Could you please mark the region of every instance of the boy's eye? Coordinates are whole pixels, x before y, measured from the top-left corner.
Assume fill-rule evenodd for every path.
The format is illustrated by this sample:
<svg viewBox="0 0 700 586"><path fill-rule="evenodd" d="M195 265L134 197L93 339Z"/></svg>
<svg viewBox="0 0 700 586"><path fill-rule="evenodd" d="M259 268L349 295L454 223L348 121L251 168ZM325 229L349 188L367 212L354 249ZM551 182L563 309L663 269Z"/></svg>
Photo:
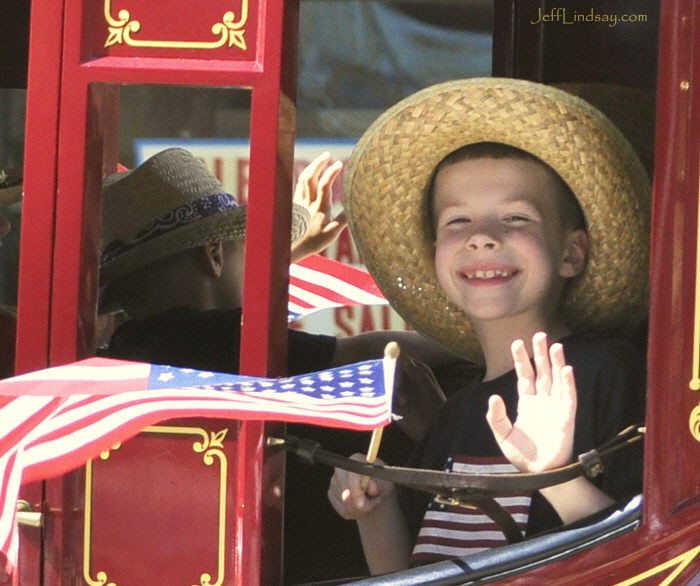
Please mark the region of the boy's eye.
<svg viewBox="0 0 700 586"><path fill-rule="evenodd" d="M450 218L446 218L440 223L444 226L450 226L454 224L460 224L472 221L468 217L464 216L453 216Z"/></svg>
<svg viewBox="0 0 700 586"><path fill-rule="evenodd" d="M447 219L444 223L446 226L470 222L470 219L468 217L458 216L459 217L455 217Z"/></svg>
<svg viewBox="0 0 700 586"><path fill-rule="evenodd" d="M530 218L524 215L516 214L511 214L513 215L509 215L504 218L505 221L511 223L526 222L530 221Z"/></svg>

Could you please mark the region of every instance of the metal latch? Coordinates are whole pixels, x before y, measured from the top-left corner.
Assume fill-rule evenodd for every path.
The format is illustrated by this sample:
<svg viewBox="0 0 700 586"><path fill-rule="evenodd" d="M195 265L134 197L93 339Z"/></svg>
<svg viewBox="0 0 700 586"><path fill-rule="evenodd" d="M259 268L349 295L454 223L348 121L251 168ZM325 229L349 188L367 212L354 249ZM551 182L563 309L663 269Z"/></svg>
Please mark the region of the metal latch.
<svg viewBox="0 0 700 586"><path fill-rule="evenodd" d="M18 500L16 507L16 521L19 526L34 527L43 527L43 513L34 511L30 503L25 500Z"/></svg>

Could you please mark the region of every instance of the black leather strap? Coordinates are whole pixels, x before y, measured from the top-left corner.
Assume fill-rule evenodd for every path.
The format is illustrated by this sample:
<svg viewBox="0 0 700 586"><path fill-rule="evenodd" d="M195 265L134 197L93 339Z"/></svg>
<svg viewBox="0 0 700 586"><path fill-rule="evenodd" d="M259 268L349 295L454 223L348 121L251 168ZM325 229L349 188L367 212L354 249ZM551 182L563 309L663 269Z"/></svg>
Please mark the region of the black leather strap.
<svg viewBox="0 0 700 586"><path fill-rule="evenodd" d="M563 467L540 473L486 474L471 474L371 464L354 460L323 450L318 443L299 439L289 434L276 441L287 450L297 454L309 463L319 463L401 484L414 489L450 497L474 494L502 495L525 491L531 491L565 482L586 473L588 467L590 474L601 471L591 468L587 463L592 459L591 451L580 460ZM643 440L643 429L632 425L594 451L602 461L614 452Z"/></svg>
<svg viewBox="0 0 700 586"><path fill-rule="evenodd" d="M631 425L599 448L580 455L576 462L560 468L540 473L490 474L470 474L371 464L355 460L321 449L320 444L288 435L278 438L268 438L268 443L282 446L310 464L318 463L393 482L418 490L434 494L439 501L460 506L476 507L497 523L510 543L522 540L522 535L510 514L497 503L493 497L526 491L533 491L565 482L584 474L592 478L602 471L605 458L619 450L643 440L644 428Z"/></svg>

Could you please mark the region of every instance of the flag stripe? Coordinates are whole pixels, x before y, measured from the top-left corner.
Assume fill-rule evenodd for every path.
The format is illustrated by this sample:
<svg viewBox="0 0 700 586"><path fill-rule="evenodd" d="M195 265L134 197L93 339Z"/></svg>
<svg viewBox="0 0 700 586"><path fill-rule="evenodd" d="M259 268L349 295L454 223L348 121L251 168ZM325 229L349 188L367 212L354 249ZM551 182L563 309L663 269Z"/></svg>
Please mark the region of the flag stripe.
<svg viewBox="0 0 700 586"><path fill-rule="evenodd" d="M290 267L289 292L289 322L322 309L360 305L386 305L387 301L369 273L364 270L318 255L312 255Z"/></svg>
<svg viewBox="0 0 700 586"><path fill-rule="evenodd" d="M60 408L65 399L60 397L46 397L34 399L27 397L15 397L3 407L0 418L2 434L0 438L0 456L23 442L25 437L34 430L36 426Z"/></svg>
<svg viewBox="0 0 700 586"><path fill-rule="evenodd" d="M210 391L216 395L209 397L205 396L206 392L199 390L195 399L188 390L183 390L181 397L174 393L164 393L157 391L121 394L117 396L101 397L97 400L77 408L70 408L54 417L45 424L42 439L43 445L55 440L68 441L67 435L79 432L94 422L101 422L115 412L123 416L126 409L142 406L146 409L152 408L149 403L158 402L157 409L171 408L180 415L188 415L195 409L225 411L234 408L241 411L236 416L242 418L244 412L248 418L269 419L276 415L285 420L292 416L299 417L307 421L311 415L323 417L329 424L334 421L341 426L351 423L363 426L372 425L380 425L386 421L386 405L381 403L365 405L362 416L356 415L356 405L345 402L328 401L328 405L290 405L285 401L280 401L272 397L262 399L248 396L244 393L237 393L235 397L221 397L218 391Z"/></svg>
<svg viewBox="0 0 700 586"><path fill-rule="evenodd" d="M325 274L322 283L317 280L314 272L299 267L293 278L290 274L290 291L294 291L298 297L304 297L297 292L303 290L335 302L344 303L348 302L353 303L368 304L387 303L383 296L370 293L358 287L341 280Z"/></svg>
<svg viewBox="0 0 700 586"><path fill-rule="evenodd" d="M17 536L13 530L15 525L16 497L9 504L4 503L0 512L0 546L10 562L16 554L16 542ZM7 499L9 495L17 495L19 491L21 473L21 469L16 465L17 453L17 449L0 457L0 472L2 475L0 479L2 490L2 498Z"/></svg>
<svg viewBox="0 0 700 586"><path fill-rule="evenodd" d="M313 271L317 273L328 275L338 280L379 297L384 297L380 289L370 274L365 270L319 255L311 255L291 267L291 272L295 277L306 278L314 282L315 279L309 277L309 272Z"/></svg>

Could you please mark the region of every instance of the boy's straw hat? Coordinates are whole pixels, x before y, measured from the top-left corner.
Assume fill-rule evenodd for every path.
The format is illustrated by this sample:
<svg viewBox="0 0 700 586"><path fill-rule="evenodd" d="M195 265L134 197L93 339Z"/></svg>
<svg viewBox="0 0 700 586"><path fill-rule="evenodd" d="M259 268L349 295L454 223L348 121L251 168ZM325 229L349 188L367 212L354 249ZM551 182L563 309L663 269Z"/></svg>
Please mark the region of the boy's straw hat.
<svg viewBox="0 0 700 586"><path fill-rule="evenodd" d="M102 286L137 269L182 251L209 243L245 238L246 205L240 206L233 195L226 193L223 187L199 158L183 148L169 148L153 156L133 170L115 174L106 178L103 183L103 208L102 253L100 261L100 277ZM293 205L292 238L296 241L305 234L310 219L306 209Z"/></svg>
<svg viewBox="0 0 700 586"><path fill-rule="evenodd" d="M21 170L4 169L0 169L0 208L2 208L13 203L20 201L22 197L23 189L22 174Z"/></svg>
<svg viewBox="0 0 700 586"><path fill-rule="evenodd" d="M561 90L520 79L476 78L443 83L424 89L394 105L371 125L353 151L345 174L344 203L351 230L363 260L393 307L411 326L467 358L481 360L480 348L466 315L445 297L435 274L433 237L427 219L427 188L435 167L446 155L464 145L481 142L501 142L534 154L558 172L577 196L586 217L591 242L586 270L569 285L563 304L564 317L573 329L604 334L633 334L647 313L650 183L644 168L628 141L608 119L588 103Z"/></svg>

